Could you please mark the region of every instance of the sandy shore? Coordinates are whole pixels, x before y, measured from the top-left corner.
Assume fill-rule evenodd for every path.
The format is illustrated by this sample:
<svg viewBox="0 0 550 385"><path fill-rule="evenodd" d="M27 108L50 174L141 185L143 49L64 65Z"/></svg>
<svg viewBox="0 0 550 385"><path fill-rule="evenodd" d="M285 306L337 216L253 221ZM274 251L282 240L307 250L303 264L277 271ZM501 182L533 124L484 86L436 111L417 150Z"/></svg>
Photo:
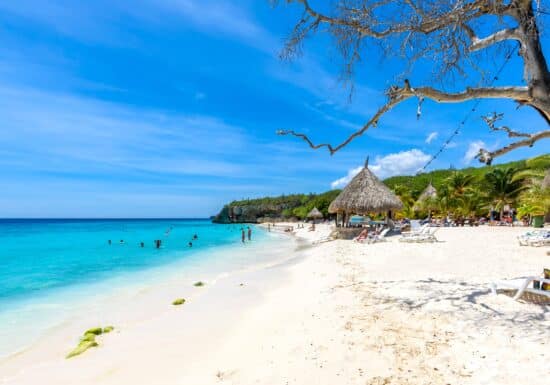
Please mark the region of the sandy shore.
<svg viewBox="0 0 550 385"><path fill-rule="evenodd" d="M347 241L336 241L294 251L284 262L259 270L231 275L205 288L186 305L161 310L158 304L169 302L175 294L172 287L144 297L134 306L135 320L98 339L100 346L70 360L62 358L78 338L76 329L61 333L22 353L0 362L0 384L298 384L500 384L539 383L550 375L550 307L521 301L516 302L506 295L491 296L488 285L493 280L537 274L550 264L546 249L520 247L514 238L525 229L480 227L476 228L443 228L436 234L441 242L432 244L403 244L394 239L386 243L363 245ZM309 243L331 231L320 224L316 231L299 230L297 236ZM100 321L101 316L94 316L90 326ZM159 302L159 295L168 297ZM67 332L76 333L70 339Z"/></svg>

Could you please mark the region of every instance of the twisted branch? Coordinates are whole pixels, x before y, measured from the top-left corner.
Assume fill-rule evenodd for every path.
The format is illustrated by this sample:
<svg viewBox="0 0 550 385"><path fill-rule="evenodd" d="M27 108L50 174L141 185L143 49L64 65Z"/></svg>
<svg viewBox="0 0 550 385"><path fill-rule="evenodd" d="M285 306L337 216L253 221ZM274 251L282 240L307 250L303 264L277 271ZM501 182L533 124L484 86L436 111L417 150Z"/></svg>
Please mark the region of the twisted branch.
<svg viewBox="0 0 550 385"><path fill-rule="evenodd" d="M376 126L383 115L402 102L413 97L424 97L442 103L458 103L473 99L488 98L510 98L520 102L525 102L531 100L526 87L492 87L468 88L464 91L456 93L449 93L430 87L413 88L408 80L405 80L403 87L392 86L387 92L388 102L377 111L369 121L340 144L333 146L328 143L316 144L306 135L302 133L298 133L293 130L281 130L277 131L277 135L291 135L302 139L313 149L317 149L326 147L330 153L332 155L355 139L355 138L364 134L371 126Z"/></svg>

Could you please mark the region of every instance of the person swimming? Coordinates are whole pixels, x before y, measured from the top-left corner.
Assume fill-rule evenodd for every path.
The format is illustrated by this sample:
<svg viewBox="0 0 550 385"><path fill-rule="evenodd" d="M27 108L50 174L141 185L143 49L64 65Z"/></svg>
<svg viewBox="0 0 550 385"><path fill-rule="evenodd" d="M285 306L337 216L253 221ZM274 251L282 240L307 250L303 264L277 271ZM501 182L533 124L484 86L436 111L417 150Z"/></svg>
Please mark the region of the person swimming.
<svg viewBox="0 0 550 385"><path fill-rule="evenodd" d="M144 246L144 242L140 242L140 247L143 248Z"/></svg>
<svg viewBox="0 0 550 385"><path fill-rule="evenodd" d="M242 243L245 243L245 232L244 228L241 228L241 237Z"/></svg>
<svg viewBox="0 0 550 385"><path fill-rule="evenodd" d="M190 241L189 240L188 246L191 247L193 246L193 243Z"/></svg>
<svg viewBox="0 0 550 385"><path fill-rule="evenodd" d="M112 241L110 240L108 240L108 244L111 245L112 243Z"/></svg>
<svg viewBox="0 0 550 385"><path fill-rule="evenodd" d="M195 234L194 233L193 240L198 240L198 236L199 235Z"/></svg>
<svg viewBox="0 0 550 385"><path fill-rule="evenodd" d="M120 244L124 244L124 240L121 239L119 242Z"/></svg>
<svg viewBox="0 0 550 385"><path fill-rule="evenodd" d="M247 230L248 234L248 241L252 241L251 240L252 231L250 227L248 227L248 232Z"/></svg>

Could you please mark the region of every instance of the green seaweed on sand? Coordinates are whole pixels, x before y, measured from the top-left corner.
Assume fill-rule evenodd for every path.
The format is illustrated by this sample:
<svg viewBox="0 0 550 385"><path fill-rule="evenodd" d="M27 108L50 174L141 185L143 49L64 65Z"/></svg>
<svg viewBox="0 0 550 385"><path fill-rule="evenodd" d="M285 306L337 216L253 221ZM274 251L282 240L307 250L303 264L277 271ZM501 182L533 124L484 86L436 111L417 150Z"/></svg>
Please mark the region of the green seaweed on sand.
<svg viewBox="0 0 550 385"><path fill-rule="evenodd" d="M205 283L201 281L199 281L195 283L194 286L199 287L201 287L205 285Z"/></svg>
<svg viewBox="0 0 550 385"><path fill-rule="evenodd" d="M84 335L88 334L101 335L103 333L103 329L100 327L97 327L89 329L88 330L84 332Z"/></svg>
<svg viewBox="0 0 550 385"><path fill-rule="evenodd" d="M82 340L75 349L74 349L69 353L68 353L66 357L67 359L81 354L90 348L99 346L98 345L98 344L94 339L93 341L87 340Z"/></svg>
<svg viewBox="0 0 550 385"><path fill-rule="evenodd" d="M113 326L107 326L103 328L99 327L92 328L85 331L83 335L80 339L79 343L76 348L75 348L65 356L67 359L81 354L87 350L93 347L97 347L99 345L96 341L96 337L104 333L108 333L115 329Z"/></svg>
<svg viewBox="0 0 550 385"><path fill-rule="evenodd" d="M184 304L185 303L185 299L181 298L179 298L175 300L172 303L172 305L176 305L175 306Z"/></svg>

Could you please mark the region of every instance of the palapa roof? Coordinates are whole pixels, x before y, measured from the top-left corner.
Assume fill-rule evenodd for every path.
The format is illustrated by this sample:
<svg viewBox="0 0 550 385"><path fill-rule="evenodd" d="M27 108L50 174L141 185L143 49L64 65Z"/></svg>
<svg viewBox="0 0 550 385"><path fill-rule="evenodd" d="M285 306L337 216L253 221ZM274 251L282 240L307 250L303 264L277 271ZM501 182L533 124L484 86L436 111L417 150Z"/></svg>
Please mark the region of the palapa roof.
<svg viewBox="0 0 550 385"><path fill-rule="evenodd" d="M323 214L316 208L318 207L314 207L307 215L308 218L323 218Z"/></svg>
<svg viewBox="0 0 550 385"><path fill-rule="evenodd" d="M400 209L404 206L397 196L368 169L368 157L364 168L358 173L329 206L329 213L335 213L342 212L358 214L376 213L383 212L390 210Z"/></svg>
<svg viewBox="0 0 550 385"><path fill-rule="evenodd" d="M420 195L418 199L418 201L423 201L430 198L435 198L437 195L437 191L433 186L431 182L428 185Z"/></svg>

